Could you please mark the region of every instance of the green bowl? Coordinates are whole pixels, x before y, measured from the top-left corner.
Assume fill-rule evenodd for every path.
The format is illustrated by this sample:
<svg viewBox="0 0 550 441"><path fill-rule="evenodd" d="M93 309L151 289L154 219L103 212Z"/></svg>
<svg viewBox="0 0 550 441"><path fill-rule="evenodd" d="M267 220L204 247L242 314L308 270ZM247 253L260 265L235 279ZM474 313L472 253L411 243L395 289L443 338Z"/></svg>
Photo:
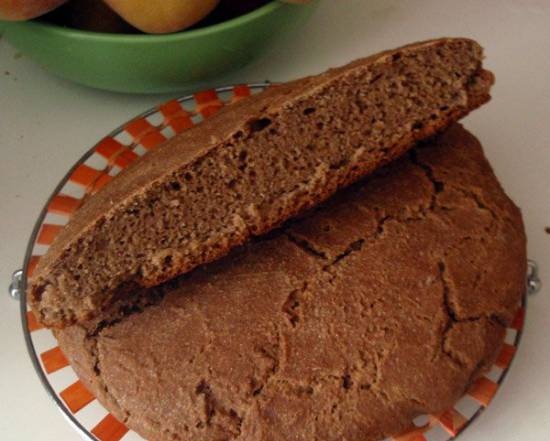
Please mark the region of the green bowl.
<svg viewBox="0 0 550 441"><path fill-rule="evenodd" d="M1 22L4 38L22 53L57 75L88 86L113 91L135 93L155 93L181 91L189 88L198 83L243 66L263 51L272 38L307 19L315 6L316 0L302 6L273 1L249 13L218 24L198 29L163 35L140 35L102 33L78 30L37 21L19 22Z"/></svg>

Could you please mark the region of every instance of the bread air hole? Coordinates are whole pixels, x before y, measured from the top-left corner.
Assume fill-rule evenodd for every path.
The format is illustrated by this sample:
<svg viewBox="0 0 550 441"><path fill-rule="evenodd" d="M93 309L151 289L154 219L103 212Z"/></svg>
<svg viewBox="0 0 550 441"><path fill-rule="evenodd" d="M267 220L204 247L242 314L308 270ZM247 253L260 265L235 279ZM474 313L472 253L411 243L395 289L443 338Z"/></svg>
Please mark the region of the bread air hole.
<svg viewBox="0 0 550 441"><path fill-rule="evenodd" d="M353 383L350 375L349 374L345 374L342 378L342 385L343 389L348 390L351 388Z"/></svg>
<svg viewBox="0 0 550 441"><path fill-rule="evenodd" d="M238 155L238 159L239 163L238 168L240 172L244 172L246 169L248 164L247 162L248 152L245 150L241 150Z"/></svg>
<svg viewBox="0 0 550 441"><path fill-rule="evenodd" d="M168 255L164 257L163 262L163 268L166 269L171 268L173 264L173 257L170 255Z"/></svg>
<svg viewBox="0 0 550 441"><path fill-rule="evenodd" d="M420 121L417 121L412 124L412 130L420 130L424 127L424 123Z"/></svg>
<svg viewBox="0 0 550 441"><path fill-rule="evenodd" d="M256 119L249 122L249 128L251 132L258 132L263 130L269 126L272 122L273 121L269 118L258 118L260 119Z"/></svg>
<svg viewBox="0 0 550 441"><path fill-rule="evenodd" d="M181 190L181 186L179 182L175 181L171 181L169 185L170 185L170 188L174 191L179 191Z"/></svg>

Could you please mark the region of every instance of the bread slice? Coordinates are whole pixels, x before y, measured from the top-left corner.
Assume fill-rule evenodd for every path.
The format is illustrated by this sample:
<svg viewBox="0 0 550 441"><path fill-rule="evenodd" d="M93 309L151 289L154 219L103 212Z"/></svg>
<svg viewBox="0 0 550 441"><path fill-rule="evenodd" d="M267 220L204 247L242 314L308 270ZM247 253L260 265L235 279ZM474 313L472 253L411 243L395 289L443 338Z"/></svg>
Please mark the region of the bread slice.
<svg viewBox="0 0 550 441"><path fill-rule="evenodd" d="M264 233L405 152L417 141L433 135L488 100L493 78L491 73L482 69L482 48L471 39L445 38L410 45L353 62L344 67L275 87L224 109L207 121L179 135L125 170L84 205L59 235L37 267L30 285L29 300L40 321L47 325L61 327L90 318L110 302L115 292L125 286L153 286L204 263L217 259L252 236Z"/></svg>

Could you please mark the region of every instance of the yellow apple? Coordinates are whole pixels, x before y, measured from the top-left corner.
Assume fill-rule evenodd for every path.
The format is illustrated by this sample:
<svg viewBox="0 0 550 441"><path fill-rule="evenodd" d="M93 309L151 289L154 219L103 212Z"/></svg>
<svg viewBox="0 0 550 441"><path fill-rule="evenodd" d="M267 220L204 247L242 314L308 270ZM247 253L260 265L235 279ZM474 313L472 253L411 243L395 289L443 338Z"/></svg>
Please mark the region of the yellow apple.
<svg viewBox="0 0 550 441"><path fill-rule="evenodd" d="M109 6L130 24L144 32L149 33L166 33L175 32L186 28L194 24L199 21L212 11L218 4L220 0L104 0Z"/></svg>
<svg viewBox="0 0 550 441"><path fill-rule="evenodd" d="M0 0L0 19L14 21L31 19L46 13L56 8L68 0Z"/></svg>

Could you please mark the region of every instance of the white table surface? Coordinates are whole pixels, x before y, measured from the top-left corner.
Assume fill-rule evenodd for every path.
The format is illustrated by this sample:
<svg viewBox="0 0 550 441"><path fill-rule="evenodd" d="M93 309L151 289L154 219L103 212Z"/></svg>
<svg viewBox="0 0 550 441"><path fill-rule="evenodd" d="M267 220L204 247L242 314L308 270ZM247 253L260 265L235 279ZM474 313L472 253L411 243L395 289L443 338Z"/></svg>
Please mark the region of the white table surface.
<svg viewBox="0 0 550 441"><path fill-rule="evenodd" d="M268 79L278 81L318 72L358 57L413 41L441 36L466 36L476 38L486 49L486 65L495 72L497 80L491 102L467 118L464 123L482 142L499 178L508 193L522 209L529 239L529 256L539 263L543 280L548 284L530 301L524 338L509 376L488 410L463 435L463 441L542 441L550 439L550 238L545 229L550 223L550 0L409 0L324 0L308 24L297 35L280 37L268 55L242 70L210 83L216 85ZM17 302L8 298L7 289L12 271L21 266L27 240L42 205L66 170L97 140L122 122L169 97L165 95L131 96L92 90L52 77L0 39L0 288L4 291L0 298L0 440L78 440L78 436L62 417L42 388L27 355L22 335Z"/></svg>

